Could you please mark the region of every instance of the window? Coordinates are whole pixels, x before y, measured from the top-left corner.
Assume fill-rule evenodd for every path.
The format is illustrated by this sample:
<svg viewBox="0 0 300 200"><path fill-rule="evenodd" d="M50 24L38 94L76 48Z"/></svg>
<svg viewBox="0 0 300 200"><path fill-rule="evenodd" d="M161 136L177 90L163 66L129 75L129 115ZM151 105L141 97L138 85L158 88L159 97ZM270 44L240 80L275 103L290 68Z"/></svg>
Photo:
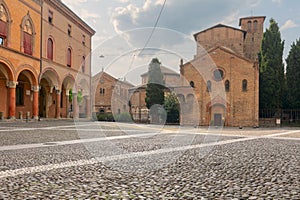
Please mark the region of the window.
<svg viewBox="0 0 300 200"><path fill-rule="evenodd" d="M243 92L247 91L247 80L244 79L242 82L242 88Z"/></svg>
<svg viewBox="0 0 300 200"><path fill-rule="evenodd" d="M68 35L71 36L72 28L70 24L68 24Z"/></svg>
<svg viewBox="0 0 300 200"><path fill-rule="evenodd" d="M72 53L71 48L68 48L67 53L67 66L70 67L71 67Z"/></svg>
<svg viewBox="0 0 300 200"><path fill-rule="evenodd" d="M230 91L230 84L229 80L226 80L225 83L225 91L228 92Z"/></svg>
<svg viewBox="0 0 300 200"><path fill-rule="evenodd" d="M253 22L249 21L247 23L247 28L248 32L250 32L252 27L252 23Z"/></svg>
<svg viewBox="0 0 300 200"><path fill-rule="evenodd" d="M28 18L23 25L23 45L24 53L30 55L34 54L33 53L33 27L30 20Z"/></svg>
<svg viewBox="0 0 300 200"><path fill-rule="evenodd" d="M83 56L82 59L82 72L85 73L85 56Z"/></svg>
<svg viewBox="0 0 300 200"><path fill-rule="evenodd" d="M7 38L8 22L7 24L8 19L8 15L6 11L6 10L3 5L0 5L0 45L5 45L5 39Z"/></svg>
<svg viewBox="0 0 300 200"><path fill-rule="evenodd" d="M211 81L209 81L211 80L207 81L207 92L211 92Z"/></svg>
<svg viewBox="0 0 300 200"><path fill-rule="evenodd" d="M254 31L257 31L258 27L258 23L256 19L253 24L253 27Z"/></svg>
<svg viewBox="0 0 300 200"><path fill-rule="evenodd" d="M104 88L100 88L100 94L103 95L105 94L105 89Z"/></svg>
<svg viewBox="0 0 300 200"><path fill-rule="evenodd" d="M49 37L47 44L47 57L48 59L53 60L53 40L50 38Z"/></svg>
<svg viewBox="0 0 300 200"><path fill-rule="evenodd" d="M195 85L193 81L190 81L190 85L193 89L195 86Z"/></svg>
<svg viewBox="0 0 300 200"><path fill-rule="evenodd" d="M50 10L49 9L48 16L48 22L51 24L53 24L53 12Z"/></svg>
<svg viewBox="0 0 300 200"><path fill-rule="evenodd" d="M216 69L215 71L214 69L213 76L216 81L221 81L224 77L224 71L220 69Z"/></svg>
<svg viewBox="0 0 300 200"><path fill-rule="evenodd" d="M85 42L86 38L84 34L82 37L82 44L85 45Z"/></svg>
<svg viewBox="0 0 300 200"><path fill-rule="evenodd" d="M21 83L19 83L16 87L16 104L17 106L21 106L24 105L24 85Z"/></svg>

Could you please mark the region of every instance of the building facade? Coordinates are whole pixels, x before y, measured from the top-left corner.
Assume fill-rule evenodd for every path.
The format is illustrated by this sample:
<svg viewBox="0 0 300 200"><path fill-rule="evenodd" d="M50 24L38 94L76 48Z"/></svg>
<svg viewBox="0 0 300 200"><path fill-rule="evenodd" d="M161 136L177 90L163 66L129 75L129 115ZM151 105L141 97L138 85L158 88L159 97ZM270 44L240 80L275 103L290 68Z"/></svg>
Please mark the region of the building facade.
<svg viewBox="0 0 300 200"><path fill-rule="evenodd" d="M59 0L44 0L42 8L42 66L41 73L39 78L40 84L39 115L42 117L51 118L69 117L73 115L73 117L90 116L90 101L91 65L91 38L96 32L90 27Z"/></svg>
<svg viewBox="0 0 300 200"><path fill-rule="evenodd" d="M206 126L211 125L219 126L223 125L230 126L258 126L259 120L258 112L259 110L259 77L258 54L262 40L263 34L263 25L265 18L263 15L256 17L251 17L241 18L239 25L242 27L239 29L220 24L195 34L194 36L197 44L197 53L194 59L186 63L181 62L180 67L181 75L185 78L186 82L185 87L189 85L192 91L177 87L176 92L181 104L184 108L190 107L190 113L186 108L181 117L183 123L197 124Z"/></svg>
<svg viewBox="0 0 300 200"><path fill-rule="evenodd" d="M93 77L93 87L94 85L93 92L94 95L93 100L93 112L98 113L110 113L115 114L128 113L130 112L129 101L129 89L133 87L133 85L127 81L123 80L117 79L105 72L101 72Z"/></svg>
<svg viewBox="0 0 300 200"><path fill-rule="evenodd" d="M78 92L83 95L86 102L89 102L91 75L90 66L91 38L95 31L86 24L59 0L0 0L0 91L4 96L0 100L0 112L1 118L22 118L27 117L31 118L46 117L52 118L67 117L70 105L72 105L75 116L79 115L80 109L85 115L89 115L88 103L84 106L78 106L76 97ZM68 101L68 95L71 88L73 93L73 102Z"/></svg>
<svg viewBox="0 0 300 200"><path fill-rule="evenodd" d="M139 122L148 122L149 120L149 111L146 105L146 100L145 102L146 94L146 87L148 82L149 74L147 71L146 73L145 73L141 75L142 81L142 85L130 88L129 93L130 97L131 113L134 121ZM173 90L172 88L179 87L182 83L181 79L180 74L166 67L162 66L161 67L161 72L163 76L163 80L165 84L166 89L167 88L165 92L167 93Z"/></svg>
<svg viewBox="0 0 300 200"><path fill-rule="evenodd" d="M2 97L0 99L0 110L2 118L11 118L13 119L17 117L21 118L25 117L27 113L32 117L38 118L38 90L39 82L38 78L40 70L40 62L41 16L41 2L36 0L24 1L26 0L0 0L0 84L0 89Z"/></svg>

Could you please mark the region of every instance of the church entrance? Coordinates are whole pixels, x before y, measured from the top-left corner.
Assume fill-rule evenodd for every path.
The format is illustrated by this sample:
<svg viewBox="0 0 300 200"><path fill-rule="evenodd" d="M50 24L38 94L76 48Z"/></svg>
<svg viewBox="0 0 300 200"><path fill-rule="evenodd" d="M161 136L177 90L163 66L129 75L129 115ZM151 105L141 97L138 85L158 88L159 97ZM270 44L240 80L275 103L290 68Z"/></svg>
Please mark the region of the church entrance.
<svg viewBox="0 0 300 200"><path fill-rule="evenodd" d="M216 113L214 115L214 126L222 126L222 114Z"/></svg>

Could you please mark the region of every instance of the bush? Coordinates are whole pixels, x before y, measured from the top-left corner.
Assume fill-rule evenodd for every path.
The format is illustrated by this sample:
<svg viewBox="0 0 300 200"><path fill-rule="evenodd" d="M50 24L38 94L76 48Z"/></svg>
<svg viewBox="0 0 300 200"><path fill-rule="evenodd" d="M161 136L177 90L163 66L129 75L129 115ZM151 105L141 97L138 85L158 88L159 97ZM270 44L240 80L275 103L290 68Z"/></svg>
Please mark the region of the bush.
<svg viewBox="0 0 300 200"><path fill-rule="evenodd" d="M98 113L97 116L97 120L100 121L114 121L114 118L112 113Z"/></svg>
<svg viewBox="0 0 300 200"><path fill-rule="evenodd" d="M132 122L132 116L128 113L122 113L116 116L115 117L117 122Z"/></svg>

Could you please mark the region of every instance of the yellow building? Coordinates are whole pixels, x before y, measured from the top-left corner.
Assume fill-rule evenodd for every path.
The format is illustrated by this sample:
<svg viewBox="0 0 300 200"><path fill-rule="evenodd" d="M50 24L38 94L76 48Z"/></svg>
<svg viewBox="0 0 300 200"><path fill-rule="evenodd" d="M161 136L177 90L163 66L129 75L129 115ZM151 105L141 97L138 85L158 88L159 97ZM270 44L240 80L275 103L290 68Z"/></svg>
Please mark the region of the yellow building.
<svg viewBox="0 0 300 200"><path fill-rule="evenodd" d="M91 66L91 38L96 32L59 0L43 0L42 29L42 66L40 78L40 87L39 112L39 116L49 118L70 117L71 113L74 117L85 116L90 116L90 98ZM77 95L83 95L82 102L77 102ZM69 97L70 93L73 97L73 102L71 102Z"/></svg>
<svg viewBox="0 0 300 200"><path fill-rule="evenodd" d="M71 103L76 118L80 112L85 116L90 114L89 101L90 103L91 60L90 56L91 48L91 37L96 32L84 22L59 0L0 0L0 91L4 98L0 98L0 118L6 118L43 117L67 117L70 110ZM84 98L83 102L78 106L76 97L78 93L82 94ZM68 97L70 88L72 89L74 102L69 102Z"/></svg>
<svg viewBox="0 0 300 200"><path fill-rule="evenodd" d="M17 117L24 118L28 113L28 116L38 118L38 78L40 71L40 51L41 47L40 43L41 39L41 2L36 0L0 0L0 82L0 89L2 97L0 99L0 110L2 118L11 118L13 119Z"/></svg>

